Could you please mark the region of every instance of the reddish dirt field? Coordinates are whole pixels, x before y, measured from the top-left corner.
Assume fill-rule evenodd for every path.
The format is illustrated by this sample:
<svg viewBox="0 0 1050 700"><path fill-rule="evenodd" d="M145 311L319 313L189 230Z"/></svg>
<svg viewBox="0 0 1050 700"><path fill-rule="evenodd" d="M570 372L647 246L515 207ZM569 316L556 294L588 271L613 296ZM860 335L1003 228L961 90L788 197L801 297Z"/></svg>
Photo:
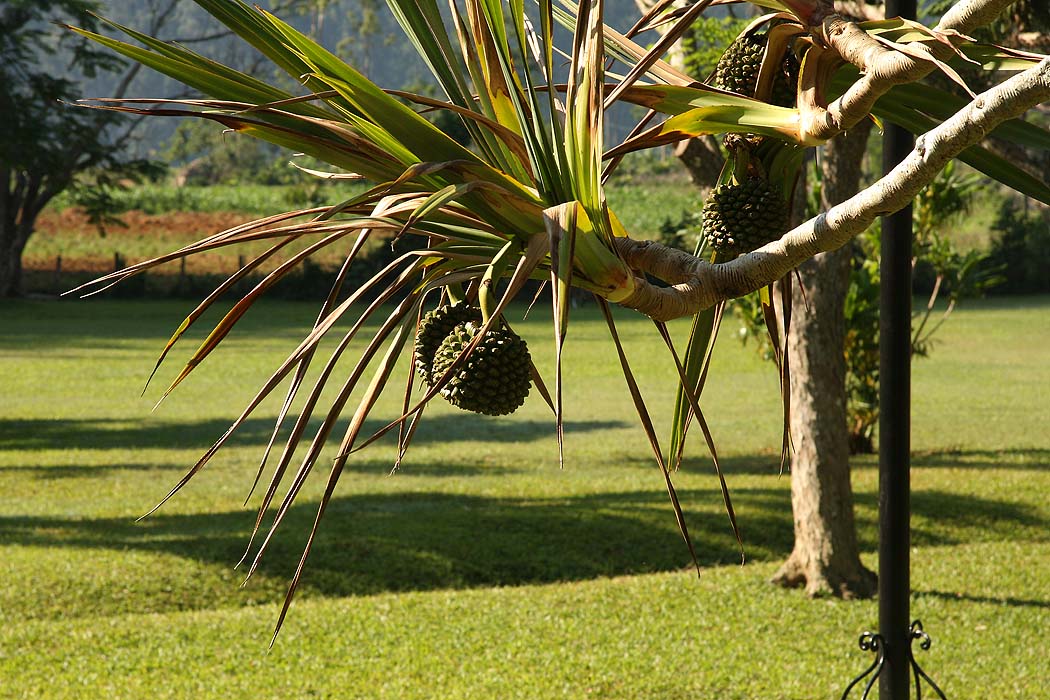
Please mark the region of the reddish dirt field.
<svg viewBox="0 0 1050 700"><path fill-rule="evenodd" d="M68 209L60 212L44 212L38 220L37 229L24 253L25 287L31 293L57 294L113 271L119 263L123 267L169 253L208 236L253 220L254 216L240 212L177 212L152 216L140 211L130 211L119 216L127 226L108 225L104 235L78 211ZM184 288L183 281L207 281L211 287L272 246L276 240L262 240L193 255L185 259L185 266L178 260L148 270L149 287L162 293L166 290ZM352 246L352 237L347 237L311 255L311 261L324 269L337 269ZM315 240L304 238L284 247L251 273L256 280ZM366 246L366 251L382 245L378 238Z"/></svg>
<svg viewBox="0 0 1050 700"><path fill-rule="evenodd" d="M137 233L147 231L159 238L172 235L196 238L231 227L250 220L250 216L239 212L182 212L150 215L140 211L129 211L120 216L128 228L116 226L107 228L107 235L119 236L131 232ZM59 212L44 211L38 218L36 230L38 235L56 234L98 236L98 231L80 210L69 208Z"/></svg>
<svg viewBox="0 0 1050 700"><path fill-rule="evenodd" d="M69 209L61 212L44 212L38 221L37 229L26 250L23 260L25 270L41 273L53 271L60 255L62 272L102 274L114 270L115 254L119 254L124 264L131 264L170 252L208 236L252 220L252 215L234 212L180 212L151 216L140 211L128 211L120 216L126 226L108 225L104 235L80 212ZM259 241L194 255L186 260L186 273L193 275L229 274L239 268L239 258L250 259L270 247L272 241ZM324 265L338 265L346 251L344 246L334 245L313 258L316 263ZM307 244L305 240L293 243L268 260L259 270L265 272ZM174 262L152 270L150 274L177 275L180 271L180 263Z"/></svg>
<svg viewBox="0 0 1050 700"><path fill-rule="evenodd" d="M68 209L61 212L45 212L40 216L35 233L26 252L24 263L27 270L54 270L56 257L61 255L63 270L103 273L113 269L115 253L119 253L126 262L131 263L166 253L207 236L248 221L251 217L243 213L222 212L212 213L186 212L152 215L137 211L127 212L120 217L128 226L108 225L104 235L79 211ZM237 262L237 252L227 251L195 256L190 264L198 274L230 271ZM158 273L177 273L178 267L167 266Z"/></svg>

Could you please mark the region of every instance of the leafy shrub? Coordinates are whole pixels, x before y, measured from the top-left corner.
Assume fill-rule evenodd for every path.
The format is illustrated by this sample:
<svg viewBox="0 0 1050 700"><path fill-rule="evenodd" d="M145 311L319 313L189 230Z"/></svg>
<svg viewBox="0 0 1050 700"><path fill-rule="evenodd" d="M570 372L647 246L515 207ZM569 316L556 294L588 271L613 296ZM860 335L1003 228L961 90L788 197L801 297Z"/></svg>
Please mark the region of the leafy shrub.
<svg viewBox="0 0 1050 700"><path fill-rule="evenodd" d="M993 241L986 265L992 268L1001 269L1004 275L1002 284L995 291L1002 294L1033 294L1050 292L1050 216L1044 211L1031 214L1019 210L1015 202L1007 201L1001 209L993 228L998 234Z"/></svg>
<svg viewBox="0 0 1050 700"><path fill-rule="evenodd" d="M917 199L913 209L915 233L913 267L916 271L913 289L920 288L927 297L925 307L913 315L912 352L915 357L926 357L932 348L932 337L961 299L979 296L1002 281L998 265L989 262L987 255L977 251L959 252L947 235L953 221L967 211L978 187L976 176L958 174L950 164ZM845 339L847 416L851 454L874 452L874 433L879 419L879 366L880 228L877 224L852 241L853 258L844 310L846 328ZM773 358L760 303L756 294L733 301L733 311L742 321L740 340L756 339L760 353L769 360ZM810 216L814 213L820 199L818 181L810 193ZM947 302L946 308L935 317L935 303L939 300Z"/></svg>
<svg viewBox="0 0 1050 700"><path fill-rule="evenodd" d="M666 217L660 227L657 242L667 246L693 252L700 240L702 219L700 209L700 203L696 211L690 212L683 211L676 221L670 217Z"/></svg>

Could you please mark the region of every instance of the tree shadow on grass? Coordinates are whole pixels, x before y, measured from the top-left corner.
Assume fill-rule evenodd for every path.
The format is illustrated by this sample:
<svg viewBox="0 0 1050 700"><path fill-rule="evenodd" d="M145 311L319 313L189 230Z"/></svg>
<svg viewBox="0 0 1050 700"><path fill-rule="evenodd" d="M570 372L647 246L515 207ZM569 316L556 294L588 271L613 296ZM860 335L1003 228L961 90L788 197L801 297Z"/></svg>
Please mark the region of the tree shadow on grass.
<svg viewBox="0 0 1050 700"><path fill-rule="evenodd" d="M163 344L197 303L191 300L140 300L65 297L45 300L6 300L3 319L9 327L0 337L0 349L15 350L37 347L67 348L73 351L86 348L101 349L126 347L127 341L147 339ZM311 327L316 317L317 306L311 303L279 303L267 302L244 317L230 338L235 339L255 332L268 339L286 339L295 345ZM207 331L234 303L232 298L219 303L201 319L184 340L190 344L203 339Z"/></svg>
<svg viewBox="0 0 1050 700"><path fill-rule="evenodd" d="M63 419L53 420L31 419L0 420L0 450L15 451L86 449L207 449L229 426L231 421L224 419L185 421L142 422L100 419ZM554 420L494 419L463 413L424 416L413 439L413 444L453 441L479 441L509 443L531 442L542 438L555 439ZM230 438L228 445L258 445L261 450L270 436L274 422L266 418L254 418L246 421ZM615 420L565 421L566 433L622 428L626 424ZM387 421L370 420L365 423L364 434L368 435L385 426ZM335 428L335 435L342 435L347 421L340 421ZM393 443L396 439L396 430L382 438ZM307 436L321 423L313 420ZM289 427L285 427L281 435L286 437Z"/></svg>
<svg viewBox="0 0 1050 700"><path fill-rule="evenodd" d="M424 492L340 497L330 502L307 567L304 585L316 593L335 596L362 595L381 592L533 584L685 569L691 564L665 495L656 490L550 499L497 498ZM0 543L37 547L157 552L230 567L242 556L255 515L248 510L208 514L166 514L162 511L139 523L123 518L80 519L28 516L0 517ZM782 494L757 488L736 494L749 513L748 531L755 534L747 549L756 560L786 554L790 546L790 512L784 512ZM260 564L257 576L287 579L294 566L316 513L316 504L295 505ZM689 512L689 526L702 564L711 565L740 561L736 543L725 514L714 507ZM715 504L721 501L717 490L682 493L683 498Z"/></svg>
<svg viewBox="0 0 1050 700"><path fill-rule="evenodd" d="M0 466L0 474L27 474L42 480L57 480L73 478L96 478L113 475L118 473L155 471L160 472L169 472L179 470L185 471L189 465L181 465L161 464L146 462L120 462L112 464L66 465L12 465Z"/></svg>
<svg viewBox="0 0 1050 700"><path fill-rule="evenodd" d="M119 462L105 464L42 466L38 465L20 465L0 466L0 475L12 473L26 474L40 480L53 481L68 479L101 478L136 472L157 472L164 475L160 483L164 489L173 485L178 477L171 474L181 475L192 466L192 461L184 463ZM493 464L450 464L446 462L424 462L417 460L409 460L397 471L393 473L393 460L350 461L343 471L377 475L395 475L399 477L508 476L521 473L524 469ZM268 464L272 465L277 456L273 456ZM251 480L244 483L246 490ZM157 496L163 495L158 491Z"/></svg>
<svg viewBox="0 0 1050 700"><path fill-rule="evenodd" d="M1050 522L1039 509L1031 505L934 490L924 490L911 493L912 516L911 521L911 538L913 546L930 547L965 543L1010 540L1047 541ZM878 495L874 493L854 493L857 512L858 540L862 551L875 551L878 547Z"/></svg>
<svg viewBox="0 0 1050 700"><path fill-rule="evenodd" d="M732 455L719 454L719 465L725 474L772 476L780 476L789 484L790 472L786 465L781 475L779 451L771 450L764 453ZM712 459L702 446L690 446L691 455L684 459L680 469L689 473L715 474ZM638 459L638 466L652 467L655 461L651 456L648 460Z"/></svg>
<svg viewBox="0 0 1050 700"><path fill-rule="evenodd" d="M370 494L335 498L330 504L307 566L303 586L315 594L336 596L473 587L535 584L688 569L690 560L664 493L655 490L549 498L499 498L414 491L397 494ZM123 518L80 519L30 516L0 517L0 543L34 547L144 551L173 555L193 561L229 567L241 558L254 516L248 511L196 514L166 514L162 511L139 524ZM1037 537L1050 523L1022 506L969 496L927 492L914 500L915 514L924 521L940 524L958 540L1018 537L1018 520ZM769 561L787 557L793 542L789 495L784 489L742 488L734 492L749 561ZM680 491L700 563L706 566L739 562L739 552L716 488ZM261 562L257 576L273 580L288 579L316 513L316 504L303 504L290 508L285 524ZM941 544L953 538L919 527L916 544Z"/></svg>
<svg viewBox="0 0 1050 700"><path fill-rule="evenodd" d="M1020 607L1050 609L1050 599L1028 599L1009 596L999 597L948 592L937 590L918 590L913 593L918 598L927 597L936 598L951 602L964 602L997 605L997 606Z"/></svg>
<svg viewBox="0 0 1050 700"><path fill-rule="evenodd" d="M1050 449L1038 448L1020 448L999 450L949 450L918 453L912 456L912 467L917 469L932 468L949 468L995 470L1050 470ZM778 452L772 450L764 454L721 456L720 462L726 474L776 475L780 473L780 458ZM704 453L702 447L690 447L691 455L683 461L682 469L693 472L711 470L712 464L710 457ZM864 455L851 457L851 469L855 471L865 469L878 469L877 455ZM638 465L651 466L652 462L639 459ZM785 467L784 478L788 478L791 472Z"/></svg>
<svg viewBox="0 0 1050 700"><path fill-rule="evenodd" d="M912 465L917 468L940 468L1030 470L1038 471L1043 470L1050 471L1050 449L1036 448L1022 448L1018 449L992 450L954 450L920 453L912 456Z"/></svg>

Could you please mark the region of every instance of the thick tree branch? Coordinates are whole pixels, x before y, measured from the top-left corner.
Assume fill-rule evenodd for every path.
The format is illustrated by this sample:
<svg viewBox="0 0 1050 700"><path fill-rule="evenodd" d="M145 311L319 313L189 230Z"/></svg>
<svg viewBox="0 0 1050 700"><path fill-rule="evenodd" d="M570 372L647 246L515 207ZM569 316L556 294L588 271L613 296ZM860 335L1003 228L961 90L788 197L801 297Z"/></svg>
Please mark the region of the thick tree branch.
<svg viewBox="0 0 1050 700"><path fill-rule="evenodd" d="M802 116L802 128L806 133L825 140L857 124L869 114L876 100L896 85L920 80L937 68L934 60L921 60L904 54L879 42L848 19L834 13L823 18L821 29L825 42L845 60L857 67L864 75L826 109L806 109ZM991 21L1015 0L962 0L946 13L934 31L966 33ZM952 56L952 50L948 46L938 43L925 49L939 61L948 61Z"/></svg>
<svg viewBox="0 0 1050 700"><path fill-rule="evenodd" d="M937 29L942 31L953 30L966 34L991 22L1003 12L1010 5L1017 0L961 0L946 12L938 25Z"/></svg>
<svg viewBox="0 0 1050 700"><path fill-rule="evenodd" d="M641 242L626 238L616 239L618 250L632 268L652 275L675 286L664 288L655 287L641 277L636 279L636 292L620 304L638 310L660 321L691 315L720 301L749 293L780 278L803 261L818 253L837 249L862 232L877 218L901 209L957 154L984 138L996 125L1050 99L1050 57L980 95L966 107L934 129L918 138L911 154L887 175L862 192L786 233L782 238L731 262L715 265L653 242Z"/></svg>

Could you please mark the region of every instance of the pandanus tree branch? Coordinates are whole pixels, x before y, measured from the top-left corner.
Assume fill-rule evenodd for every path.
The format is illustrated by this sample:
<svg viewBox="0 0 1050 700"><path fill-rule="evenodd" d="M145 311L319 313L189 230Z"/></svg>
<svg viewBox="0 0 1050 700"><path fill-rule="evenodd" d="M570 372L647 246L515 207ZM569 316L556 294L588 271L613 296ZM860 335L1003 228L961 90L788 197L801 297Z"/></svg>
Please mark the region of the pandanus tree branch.
<svg viewBox="0 0 1050 700"><path fill-rule="evenodd" d="M661 321L692 315L721 301L754 291L782 277L799 264L814 255L839 248L864 230L876 219L905 207L953 157L981 140L998 124L1050 99L1050 57L981 94L952 117L917 139L914 151L892 171L864 191L789 231L778 240L727 263L713 264L676 249L672 249L653 242L621 238L616 241L619 252L632 269L671 283L671 287L657 287L638 275L632 295L619 303Z"/></svg>
<svg viewBox="0 0 1050 700"><path fill-rule="evenodd" d="M937 42L924 48L930 56L926 59L910 56L880 42L849 19L837 14L820 11L812 16L820 21L820 31L825 42L844 60L857 67L863 76L825 109L811 106L802 112L802 128L805 133L826 140L867 118L877 100L895 86L920 80L935 70L939 61L945 61L953 57L953 50L948 43ZM991 21L1016 0L962 0L950 9L932 31L936 34L965 34Z"/></svg>

